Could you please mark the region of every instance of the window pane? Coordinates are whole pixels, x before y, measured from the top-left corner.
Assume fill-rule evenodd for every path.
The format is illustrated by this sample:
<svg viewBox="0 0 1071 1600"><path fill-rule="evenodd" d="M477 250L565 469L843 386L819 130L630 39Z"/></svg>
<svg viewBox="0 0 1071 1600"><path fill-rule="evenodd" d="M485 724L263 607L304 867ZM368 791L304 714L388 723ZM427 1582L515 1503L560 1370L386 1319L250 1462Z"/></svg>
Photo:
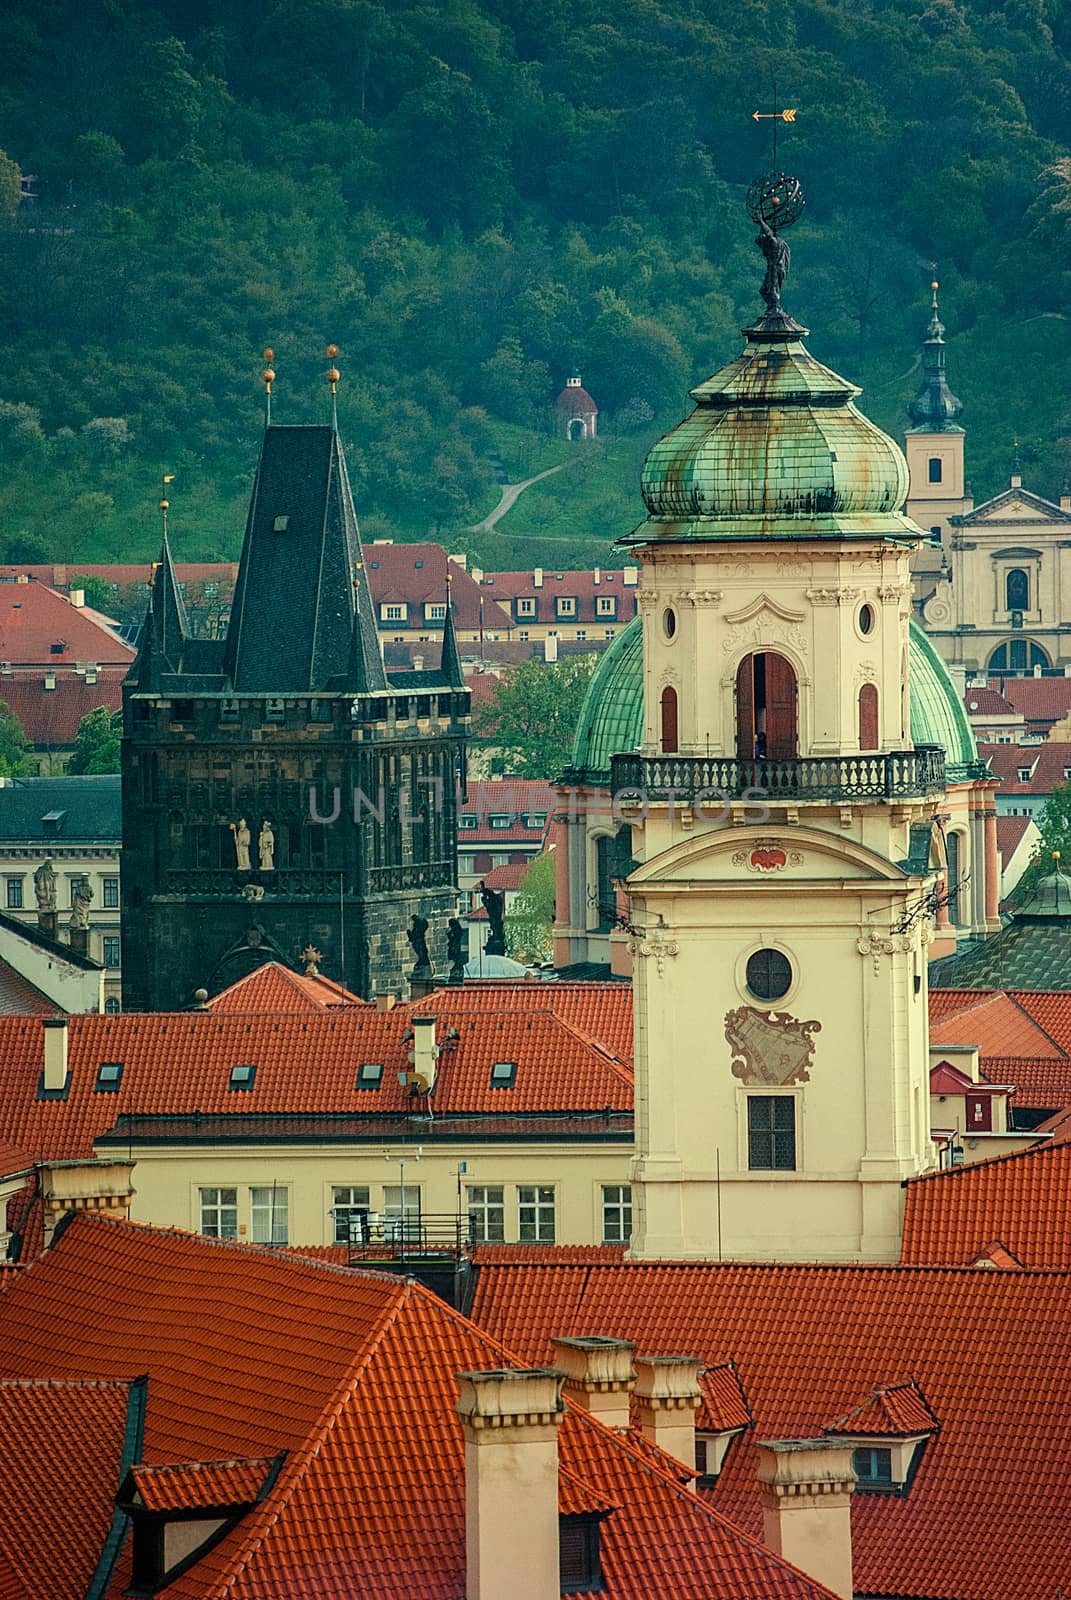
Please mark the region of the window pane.
<svg viewBox="0 0 1071 1600"><path fill-rule="evenodd" d="M469 1186L467 1190L467 1205L472 1243L503 1242L505 1237L504 1222L504 1187Z"/></svg>
<svg viewBox="0 0 1071 1600"><path fill-rule="evenodd" d="M237 1188L208 1187L200 1189L200 1232L213 1237L237 1239Z"/></svg>
<svg viewBox="0 0 1071 1600"><path fill-rule="evenodd" d="M521 1242L540 1242L553 1243L555 1239L554 1190L551 1186L518 1186L518 1237Z"/></svg>
<svg viewBox="0 0 1071 1600"><path fill-rule="evenodd" d="M795 1140L795 1100L789 1096L749 1096L748 1101L748 1165L751 1170L794 1170L796 1165Z"/></svg>
<svg viewBox="0 0 1071 1600"><path fill-rule="evenodd" d="M629 1185L603 1186L603 1243L627 1243L631 1237L632 1225L632 1212L631 1189Z"/></svg>
<svg viewBox="0 0 1071 1600"><path fill-rule="evenodd" d="M23 887L21 879L7 879L7 908L12 909L21 909L23 905Z"/></svg>
<svg viewBox="0 0 1071 1600"><path fill-rule="evenodd" d="M119 879L115 877L104 877L103 882L103 907L109 909L119 908Z"/></svg>
<svg viewBox="0 0 1071 1600"><path fill-rule="evenodd" d="M789 961L780 950L765 948L756 952L749 958L746 968L746 979L748 987L755 996L762 999L778 999L787 993L792 981L792 970Z"/></svg>
<svg viewBox="0 0 1071 1600"><path fill-rule="evenodd" d="M334 1186L332 1192L332 1210L334 1225L334 1239L336 1243L365 1243L368 1234L369 1190L367 1186Z"/></svg>
<svg viewBox="0 0 1071 1600"><path fill-rule="evenodd" d="M254 1243L278 1245L288 1243L288 1190L284 1187L273 1186L269 1187L253 1187L250 1192L251 1208L252 1238Z"/></svg>

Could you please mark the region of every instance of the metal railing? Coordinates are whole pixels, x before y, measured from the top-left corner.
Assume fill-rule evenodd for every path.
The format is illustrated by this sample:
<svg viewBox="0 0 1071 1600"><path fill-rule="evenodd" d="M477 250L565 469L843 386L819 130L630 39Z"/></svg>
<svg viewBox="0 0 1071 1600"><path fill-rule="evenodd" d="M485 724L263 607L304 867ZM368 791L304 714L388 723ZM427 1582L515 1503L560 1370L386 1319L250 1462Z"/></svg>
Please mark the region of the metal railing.
<svg viewBox="0 0 1071 1600"><path fill-rule="evenodd" d="M829 757L760 758L746 759L677 755L644 756L640 754L614 755L611 767L611 787L622 802L634 792L638 801L707 801L737 798L787 800L846 800L891 799L942 792L945 786L945 752L940 746L921 746L909 751Z"/></svg>
<svg viewBox="0 0 1071 1600"><path fill-rule="evenodd" d="M456 1259L467 1253L474 1240L471 1220L467 1215L447 1214L427 1214L399 1216L358 1213L349 1217L348 1236L340 1242L348 1246L352 1262L383 1260L395 1261L439 1257Z"/></svg>

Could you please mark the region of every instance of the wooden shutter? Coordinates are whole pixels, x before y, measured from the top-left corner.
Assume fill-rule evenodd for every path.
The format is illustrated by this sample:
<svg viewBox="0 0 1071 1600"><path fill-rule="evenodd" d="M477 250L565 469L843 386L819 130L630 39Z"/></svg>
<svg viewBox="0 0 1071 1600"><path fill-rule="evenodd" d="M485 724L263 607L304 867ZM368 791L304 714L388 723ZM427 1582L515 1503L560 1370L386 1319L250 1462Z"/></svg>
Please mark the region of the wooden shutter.
<svg viewBox="0 0 1071 1600"><path fill-rule="evenodd" d="M671 687L667 687L662 690L661 701L661 753L676 753L678 749L678 704L676 691Z"/></svg>
<svg viewBox="0 0 1071 1600"><path fill-rule="evenodd" d="M754 655L749 655L741 661L737 675L737 757L741 760L751 760L755 754L754 660Z"/></svg>
<svg viewBox="0 0 1071 1600"><path fill-rule="evenodd" d="M797 716L797 688L794 670L786 659L774 653L765 653L766 718L766 745L768 757L772 759L790 759L798 755Z"/></svg>
<svg viewBox="0 0 1071 1600"><path fill-rule="evenodd" d="M865 684L860 688L858 708L859 747L862 752L879 749L878 710L878 691L874 684Z"/></svg>
<svg viewBox="0 0 1071 1600"><path fill-rule="evenodd" d="M965 1096L966 1112L966 1126L965 1133L968 1137L973 1132L992 1132L992 1116L991 1097L987 1095L975 1095L969 1094Z"/></svg>

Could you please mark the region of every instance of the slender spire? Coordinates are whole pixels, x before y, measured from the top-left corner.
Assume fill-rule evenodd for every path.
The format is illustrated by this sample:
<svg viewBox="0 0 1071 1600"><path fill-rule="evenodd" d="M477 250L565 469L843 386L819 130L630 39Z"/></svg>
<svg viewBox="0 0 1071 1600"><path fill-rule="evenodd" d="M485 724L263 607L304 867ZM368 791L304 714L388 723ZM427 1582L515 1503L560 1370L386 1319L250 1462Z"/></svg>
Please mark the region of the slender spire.
<svg viewBox="0 0 1071 1600"><path fill-rule="evenodd" d="M179 670L184 645L190 634L188 619L173 563L168 538L165 531L159 560L154 569L151 602L154 624L155 642L158 650L175 671Z"/></svg>
<svg viewBox="0 0 1071 1600"><path fill-rule="evenodd" d="M938 282L931 281L931 315L922 351L923 378L914 398L908 403L907 410L915 426L909 431L926 433L949 432L962 432L956 421L963 411L962 402L948 388L945 372L946 360L945 329L940 319L938 303Z"/></svg>
<svg viewBox="0 0 1071 1600"><path fill-rule="evenodd" d="M448 686L461 688L465 687L465 682L457 639L453 614L452 597L452 580L448 570L446 580L446 605L440 663L440 670Z"/></svg>

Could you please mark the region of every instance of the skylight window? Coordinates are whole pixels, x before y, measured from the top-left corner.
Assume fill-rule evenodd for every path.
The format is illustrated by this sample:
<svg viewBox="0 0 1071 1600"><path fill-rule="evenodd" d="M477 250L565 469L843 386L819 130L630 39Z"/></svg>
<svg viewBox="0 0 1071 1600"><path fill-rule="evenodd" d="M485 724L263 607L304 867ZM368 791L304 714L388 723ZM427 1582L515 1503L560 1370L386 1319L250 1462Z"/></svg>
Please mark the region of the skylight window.
<svg viewBox="0 0 1071 1600"><path fill-rule="evenodd" d="M120 1085L124 1067L123 1062L104 1062L99 1064L95 1085L95 1090L99 1092L116 1092Z"/></svg>
<svg viewBox="0 0 1071 1600"><path fill-rule="evenodd" d="M289 515L276 515L273 521L273 531L279 533L288 531L289 523Z"/></svg>
<svg viewBox="0 0 1071 1600"><path fill-rule="evenodd" d="M516 1077L517 1067L516 1062L495 1062L491 1070L491 1088L513 1088Z"/></svg>
<svg viewBox="0 0 1071 1600"><path fill-rule="evenodd" d="M356 1084L356 1089L376 1089L380 1087L383 1069L382 1063L361 1063L358 1068Z"/></svg>
<svg viewBox="0 0 1071 1600"><path fill-rule="evenodd" d="M238 1064L231 1067L229 1086L231 1090L251 1090L254 1085L257 1067L252 1064Z"/></svg>

